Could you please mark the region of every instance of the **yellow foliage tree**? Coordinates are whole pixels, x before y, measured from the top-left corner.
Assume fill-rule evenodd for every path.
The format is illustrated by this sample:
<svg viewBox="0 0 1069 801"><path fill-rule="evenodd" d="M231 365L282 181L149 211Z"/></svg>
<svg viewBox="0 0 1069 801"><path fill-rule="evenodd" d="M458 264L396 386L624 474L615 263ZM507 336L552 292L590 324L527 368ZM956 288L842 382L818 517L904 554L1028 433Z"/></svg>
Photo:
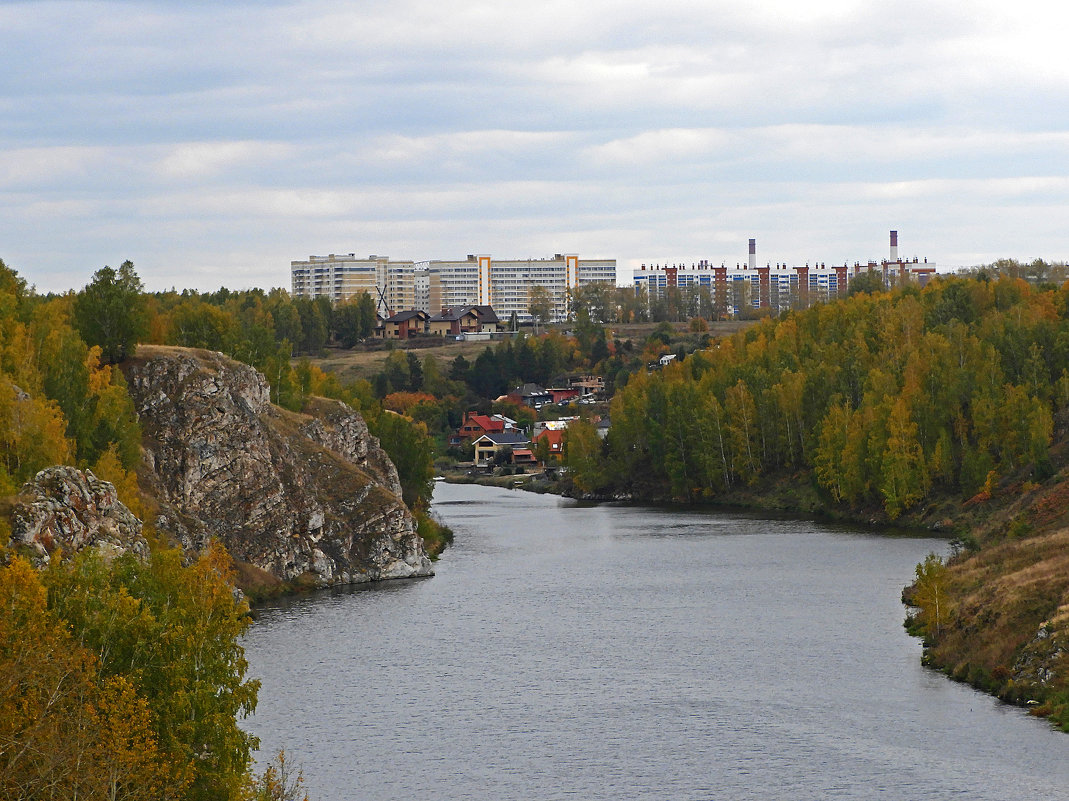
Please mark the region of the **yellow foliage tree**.
<svg viewBox="0 0 1069 801"><path fill-rule="evenodd" d="M145 501L138 484L136 471L126 471L118 454L118 446L113 442L91 467L92 471L98 478L111 483L115 486L119 500L149 528L154 522L153 508Z"/></svg>
<svg viewBox="0 0 1069 801"><path fill-rule="evenodd" d="M57 404L53 401L27 395L4 377L0 375L0 467L15 484L23 482L45 467L57 464L69 464L73 456L72 443L66 437L66 421Z"/></svg>
<svg viewBox="0 0 1069 801"><path fill-rule="evenodd" d="M15 799L68 799L143 801L172 798L176 785L163 779L168 774L159 758L149 708L125 678L100 679L97 658L72 637L65 624L47 609L47 593L36 570L18 556L0 571L0 797Z"/></svg>

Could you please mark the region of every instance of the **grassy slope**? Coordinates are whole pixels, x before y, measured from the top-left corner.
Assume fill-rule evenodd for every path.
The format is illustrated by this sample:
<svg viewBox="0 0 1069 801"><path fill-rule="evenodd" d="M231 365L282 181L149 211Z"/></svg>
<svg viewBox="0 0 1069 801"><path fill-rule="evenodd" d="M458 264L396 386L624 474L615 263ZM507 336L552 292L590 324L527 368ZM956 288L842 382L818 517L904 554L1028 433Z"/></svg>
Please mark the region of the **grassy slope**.
<svg viewBox="0 0 1069 801"><path fill-rule="evenodd" d="M965 547L950 560L945 579L946 614L941 625L918 625L911 630L925 638L925 663L1011 702L1034 704L1036 712L1050 715L1055 723L1069 731L1069 662L1061 652L1069 646L1069 427L1061 420L1051 455L1057 471L1050 479L1037 484L1027 474L1008 477L989 494L966 500L947 499L913 515L911 521L952 530L961 538ZM903 593L908 602L913 596L915 586Z"/></svg>
<svg viewBox="0 0 1069 801"><path fill-rule="evenodd" d="M312 358L312 363L323 370L335 373L342 383L350 382L361 378L370 380L375 374L381 371L390 352L384 343L376 343L375 348L331 349L323 358ZM498 341L456 342L446 342L436 339L418 340L403 342L393 342L394 348L411 350L422 359L429 355L435 358L443 370L458 356L462 355L471 363L489 346L496 348ZM644 322L643 324L614 325L606 326L609 337L641 343L658 325ZM752 325L754 321L724 321L711 323L709 332L710 336L727 336L738 330ZM687 332L687 324L679 323L672 326L679 332Z"/></svg>

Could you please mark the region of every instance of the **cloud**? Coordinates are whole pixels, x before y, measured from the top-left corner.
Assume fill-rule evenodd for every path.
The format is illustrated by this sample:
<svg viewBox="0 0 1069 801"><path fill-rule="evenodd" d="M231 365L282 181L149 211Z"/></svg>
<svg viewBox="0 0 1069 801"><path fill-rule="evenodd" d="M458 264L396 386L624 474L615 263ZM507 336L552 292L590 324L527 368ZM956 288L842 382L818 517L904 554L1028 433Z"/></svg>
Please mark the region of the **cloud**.
<svg viewBox="0 0 1069 801"><path fill-rule="evenodd" d="M617 139L588 148L587 155L594 164L605 166L633 165L637 163L654 164L681 160L689 163L698 160L704 161L737 149L743 134L719 129L665 129L644 132L622 139Z"/></svg>
<svg viewBox="0 0 1069 801"><path fill-rule="evenodd" d="M632 261L656 258L736 260L754 235L771 258L851 259L880 255L888 228L942 261L982 254L1068 256L1069 62L1058 57L1069 10L1036 2L944 4L907 0L772 0L760 3L622 0L515 5L451 0L227 2L94 1L0 3L0 256L30 273L39 286L62 289L75 263L89 271L129 257L146 267L146 283L191 281L213 288L230 275L265 285L287 284L289 260L312 252L389 251L398 257L425 258L487 250L504 255L544 255L566 249Z"/></svg>
<svg viewBox="0 0 1069 801"><path fill-rule="evenodd" d="M279 160L291 154L295 148L283 143L249 142L195 142L178 144L169 148L169 152L158 162L158 169L163 176L177 179L194 178L216 175L236 166L254 164L262 166L266 163Z"/></svg>
<svg viewBox="0 0 1069 801"><path fill-rule="evenodd" d="M102 148L71 146L57 146L45 148L19 148L0 152L0 188L11 188L23 186L37 187L59 181L70 180L87 172L91 165L97 164Z"/></svg>

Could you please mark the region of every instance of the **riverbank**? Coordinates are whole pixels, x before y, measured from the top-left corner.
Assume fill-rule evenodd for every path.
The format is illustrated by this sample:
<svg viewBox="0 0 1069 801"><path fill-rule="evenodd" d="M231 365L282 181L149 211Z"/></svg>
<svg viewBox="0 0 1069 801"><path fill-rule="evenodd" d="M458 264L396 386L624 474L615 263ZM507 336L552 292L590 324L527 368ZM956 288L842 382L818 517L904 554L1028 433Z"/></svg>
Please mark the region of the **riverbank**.
<svg viewBox="0 0 1069 801"><path fill-rule="evenodd" d="M917 607L905 624L924 644L923 663L1010 703L1028 707L1033 714L1049 716L1054 724L1069 731L1069 647L1069 468L1064 467L1044 482L1035 482L1027 470L995 483L975 497L963 499L946 494L933 494L924 506L911 509L892 522L879 507L843 509L832 504L805 475L781 477L720 494L715 500L696 504L707 508L800 516L879 529L925 530L951 538L951 556L940 567L937 587L916 583L904 589L903 600ZM644 504L681 504L670 499L608 497L575 493L567 478L554 481L534 476L495 476L448 473L442 478L451 483L479 484L570 496L592 501L626 500ZM1051 450L1058 464L1066 464L1065 445Z"/></svg>
<svg viewBox="0 0 1069 801"><path fill-rule="evenodd" d="M919 644L901 629L902 608L894 589L940 540L922 537L880 537L846 527L687 508L561 502L553 496L439 482L432 510L459 534L434 580L391 583L280 603L265 611L245 642L251 672L263 681L257 713L248 723L267 754L280 748L304 768L313 798L349 799L357 785L365 798L418 798L431 785L442 801L518 799L801 798L864 798L874 785L893 797L1057 798L1069 767L1057 760L1066 742L1035 721L920 667ZM405 755L405 770L382 769Z"/></svg>
<svg viewBox="0 0 1069 801"><path fill-rule="evenodd" d="M543 494L551 494L564 495L564 484L559 480L549 479L542 473L533 473L502 475L497 475L474 472L467 470L446 470L439 473L435 480L452 484L461 484L489 486L507 489L521 490Z"/></svg>
<svg viewBox="0 0 1069 801"><path fill-rule="evenodd" d="M952 522L939 511L924 515L905 515L893 522L878 508L845 509L836 507L802 474L723 492L712 498L703 498L686 501L670 498L643 498L629 496L578 492L567 476L548 478L543 472L523 474L498 475L465 470L441 470L437 479L452 484L472 484L563 496L591 502L630 502L647 505L689 506L760 513L785 514L816 520L850 524L870 528L893 528L897 530L924 530L943 534L954 533Z"/></svg>

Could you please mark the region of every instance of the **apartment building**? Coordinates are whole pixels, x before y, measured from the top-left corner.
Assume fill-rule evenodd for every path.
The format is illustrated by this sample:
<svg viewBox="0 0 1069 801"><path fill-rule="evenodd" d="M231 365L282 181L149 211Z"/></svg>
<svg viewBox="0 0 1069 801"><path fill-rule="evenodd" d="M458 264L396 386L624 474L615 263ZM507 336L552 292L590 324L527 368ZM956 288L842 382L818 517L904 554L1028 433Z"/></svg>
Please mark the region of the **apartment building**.
<svg viewBox="0 0 1069 801"><path fill-rule="evenodd" d="M731 315L737 315L747 308L783 311L792 308L800 308L846 294L851 280L858 275L872 271L877 272L886 288L904 281L914 281L923 286L936 271L936 264L927 260L900 258L897 231L890 231L890 258L879 261L856 262L852 267L846 264L829 266L824 263L794 267L783 264L758 266L756 258L756 239L750 239L748 262L731 268L723 264L716 268L703 261L690 265L642 265L633 271L632 282L634 289L650 298L663 296L670 287L708 289L713 305Z"/></svg>
<svg viewBox="0 0 1069 801"><path fill-rule="evenodd" d="M497 260L488 255L470 255L463 261L431 261L418 263L416 268L424 273L417 281L417 302L426 304L427 309L452 308L467 305L491 305L501 320L509 320L514 312L520 322L529 322L532 318L528 310L531 300L531 289L536 286L544 287L549 293L553 306L551 317L555 320L568 319L568 291L596 283L616 285L616 259L581 259L576 254L557 254L553 258Z"/></svg>
<svg viewBox="0 0 1069 801"><path fill-rule="evenodd" d="M380 314L387 318L396 309L409 309L414 307L415 291L411 278L413 267L412 261L391 261L389 257L372 255L364 259L351 254L312 256L305 260L291 262L292 294L296 297L318 298L327 297L335 304L366 291L375 300Z"/></svg>
<svg viewBox="0 0 1069 801"><path fill-rule="evenodd" d="M435 314L443 309L467 306L491 306L501 319L509 319L514 312L520 321L530 321L529 307L532 287L541 286L548 291L553 304L552 319L567 319L569 290L597 283L616 284L616 259L581 259L576 254L557 254L551 259L494 260L490 255L470 255L464 260L392 261L387 257L371 256L363 260L351 254L341 256L333 255L325 257L310 256L308 260L291 262L293 295L304 297L328 296L335 304L361 291L367 291L375 298L384 317L403 309L420 309Z"/></svg>

